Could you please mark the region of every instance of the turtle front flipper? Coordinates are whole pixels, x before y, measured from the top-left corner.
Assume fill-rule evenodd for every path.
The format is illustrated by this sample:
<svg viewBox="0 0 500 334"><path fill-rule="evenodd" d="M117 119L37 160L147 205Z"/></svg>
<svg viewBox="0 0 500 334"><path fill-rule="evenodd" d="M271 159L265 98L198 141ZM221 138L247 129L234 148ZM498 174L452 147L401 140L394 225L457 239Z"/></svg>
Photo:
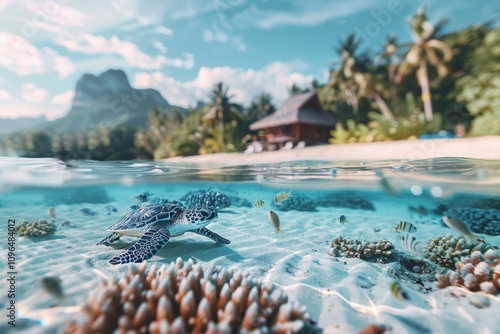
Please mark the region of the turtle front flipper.
<svg viewBox="0 0 500 334"><path fill-rule="evenodd" d="M147 228L141 238L127 250L109 260L110 265L111 264L140 263L151 258L163 248L170 238L170 233L168 229L155 224L154 224Z"/></svg>
<svg viewBox="0 0 500 334"><path fill-rule="evenodd" d="M121 236L121 235L117 233L113 233L111 234L96 244L96 245L105 244L111 244L118 240Z"/></svg>
<svg viewBox="0 0 500 334"><path fill-rule="evenodd" d="M205 236L211 239L215 242L219 244L230 244L230 240L227 239L214 232L213 232L208 229L203 227L192 231L191 232L197 233L197 234Z"/></svg>

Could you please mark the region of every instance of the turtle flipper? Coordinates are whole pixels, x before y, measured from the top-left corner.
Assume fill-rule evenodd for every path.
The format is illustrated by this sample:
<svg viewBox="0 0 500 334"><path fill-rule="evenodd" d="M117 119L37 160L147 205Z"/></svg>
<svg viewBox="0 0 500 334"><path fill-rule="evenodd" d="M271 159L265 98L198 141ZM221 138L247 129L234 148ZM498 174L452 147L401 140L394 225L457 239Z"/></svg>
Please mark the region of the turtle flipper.
<svg viewBox="0 0 500 334"><path fill-rule="evenodd" d="M218 244L230 244L230 240L227 239L214 232L213 232L206 228L200 228L196 230L191 231L193 232L207 237L211 239Z"/></svg>
<svg viewBox="0 0 500 334"><path fill-rule="evenodd" d="M116 233L111 233L111 234L96 244L96 245L105 244L109 244L113 243L118 240L121 236L120 234Z"/></svg>
<svg viewBox="0 0 500 334"><path fill-rule="evenodd" d="M154 224L147 229L139 240L124 252L116 256L109 260L110 265L111 264L140 263L152 257L163 248L170 238L170 233L168 229Z"/></svg>

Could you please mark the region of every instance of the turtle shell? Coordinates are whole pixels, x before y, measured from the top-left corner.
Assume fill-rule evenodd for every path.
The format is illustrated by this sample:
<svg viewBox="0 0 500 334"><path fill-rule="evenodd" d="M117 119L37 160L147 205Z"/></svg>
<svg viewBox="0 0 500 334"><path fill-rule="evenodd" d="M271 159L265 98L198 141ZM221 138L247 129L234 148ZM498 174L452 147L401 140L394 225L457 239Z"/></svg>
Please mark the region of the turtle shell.
<svg viewBox="0 0 500 334"><path fill-rule="evenodd" d="M135 210L130 212L120 219L112 226L107 229L108 231L125 230L141 228L157 222L172 223L181 215L184 210L183 208L174 204L168 203L166 204L150 204L142 206Z"/></svg>

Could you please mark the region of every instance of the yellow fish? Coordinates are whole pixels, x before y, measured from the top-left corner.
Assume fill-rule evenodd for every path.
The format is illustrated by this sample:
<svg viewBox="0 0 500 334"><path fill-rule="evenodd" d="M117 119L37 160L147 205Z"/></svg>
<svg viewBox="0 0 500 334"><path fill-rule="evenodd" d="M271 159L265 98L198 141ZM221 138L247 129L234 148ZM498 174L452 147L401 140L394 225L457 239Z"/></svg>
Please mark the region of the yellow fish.
<svg viewBox="0 0 500 334"><path fill-rule="evenodd" d="M55 207L49 207L48 212L49 215L54 219L56 219L56 214Z"/></svg>
<svg viewBox="0 0 500 334"><path fill-rule="evenodd" d="M341 215L339 218L339 222L342 224L348 223L348 220L346 216L345 215Z"/></svg>
<svg viewBox="0 0 500 334"><path fill-rule="evenodd" d="M417 231L416 227L411 223L405 221L401 221L393 230L393 231L398 233L401 232L413 233Z"/></svg>
<svg viewBox="0 0 500 334"><path fill-rule="evenodd" d="M261 200L257 200L254 204L254 206L258 207L262 207L264 203L265 202Z"/></svg>
<svg viewBox="0 0 500 334"><path fill-rule="evenodd" d="M282 192L276 193L274 197L274 204L277 205L281 205L282 202L286 200L290 197L292 196L292 191L287 192L283 191Z"/></svg>
<svg viewBox="0 0 500 334"><path fill-rule="evenodd" d="M469 227L463 222L459 219L455 217L447 216L443 216L442 219L447 226L451 228L470 239L478 239L479 237L474 234L470 232Z"/></svg>
<svg viewBox="0 0 500 334"><path fill-rule="evenodd" d="M391 292L395 298L400 300L403 299L408 300L410 299L407 293L402 289L401 284L396 281L394 281L390 283L389 287Z"/></svg>
<svg viewBox="0 0 500 334"><path fill-rule="evenodd" d="M278 233L282 232L282 231L279 226L280 226L280 220L277 214L273 211L269 211L268 214L270 220L274 227L276 232Z"/></svg>

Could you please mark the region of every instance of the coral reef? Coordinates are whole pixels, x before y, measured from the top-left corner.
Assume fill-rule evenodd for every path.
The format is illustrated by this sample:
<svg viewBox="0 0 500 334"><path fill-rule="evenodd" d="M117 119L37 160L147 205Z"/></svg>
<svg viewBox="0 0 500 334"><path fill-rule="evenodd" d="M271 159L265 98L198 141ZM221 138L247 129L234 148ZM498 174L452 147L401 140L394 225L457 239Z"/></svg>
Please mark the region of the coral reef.
<svg viewBox="0 0 500 334"><path fill-rule="evenodd" d="M332 240L331 244L331 248L328 252L329 255L337 257L343 256L350 258L359 258L368 261L374 261L383 263L395 261L396 256L396 251L393 245L390 241L381 238L380 241L372 241L370 242L353 239L346 239L339 235Z"/></svg>
<svg viewBox="0 0 500 334"><path fill-rule="evenodd" d="M500 294L500 253L498 250L490 249L483 254L479 251L474 251L468 256L462 257L460 261L456 263L456 271L449 271L444 274L436 274L437 281L436 284L439 288L444 288L452 285L457 286L462 286L472 291L482 291L489 294Z"/></svg>
<svg viewBox="0 0 500 334"><path fill-rule="evenodd" d="M275 208L279 211L288 211L292 210L301 211L315 211L316 207L315 202L309 197L303 194L294 192L292 195L278 205L276 205L272 199L271 206Z"/></svg>
<svg viewBox="0 0 500 334"><path fill-rule="evenodd" d="M433 262L443 267L452 269L455 268L455 264L462 256L467 255L474 251L479 251L483 252L490 248L490 246L484 242L472 241L460 236L455 236L448 234L445 236L439 236L432 239L427 242L424 248L424 256Z"/></svg>
<svg viewBox="0 0 500 334"><path fill-rule="evenodd" d="M339 192L335 193L329 193L319 198L316 202L317 206L328 207L339 207L353 209L365 210L369 210L374 211L375 209L374 204L362 197L354 194L350 192Z"/></svg>
<svg viewBox="0 0 500 334"><path fill-rule="evenodd" d="M179 201L166 198L155 197L151 199L148 202L152 204L163 204L168 203L177 205L183 207L183 204Z"/></svg>
<svg viewBox="0 0 500 334"><path fill-rule="evenodd" d="M46 203L50 206L54 206L60 204L80 204L85 203L98 204L102 204L110 202L110 200L105 189L100 187L70 187L66 188L57 188L41 189Z"/></svg>
<svg viewBox="0 0 500 334"><path fill-rule="evenodd" d="M395 263L388 269L389 275L398 281L404 281L414 289L424 293L432 292L435 288L434 283L436 273L445 271L446 270L428 261L416 257L405 252L398 252L398 256Z"/></svg>
<svg viewBox="0 0 500 334"><path fill-rule="evenodd" d="M211 207L217 209L217 210L226 208L231 206L231 203L229 197L221 191L214 189L200 189L191 191L182 196L180 200L183 202L188 209L196 207Z"/></svg>
<svg viewBox="0 0 500 334"><path fill-rule="evenodd" d="M492 209L464 208L458 208L456 209L450 210L444 213L444 215L450 216L458 218L468 225L471 231L475 233L491 235L493 236L500 235L500 210Z"/></svg>
<svg viewBox="0 0 500 334"><path fill-rule="evenodd" d="M471 206L473 208L482 209L486 210L493 209L500 210L500 199L496 198L482 198L473 202Z"/></svg>
<svg viewBox="0 0 500 334"><path fill-rule="evenodd" d="M113 279L101 283L100 287L94 291L83 311L85 319L75 320L68 324L65 333L205 333L320 333L320 329L308 317L303 307L289 303L286 295L271 283L264 283L245 272L211 266L204 268L199 264L195 264L192 260L184 261L179 258L168 266L164 265L157 269L156 265L152 265L147 272L145 261L138 267L131 265L129 274L122 276L119 280Z"/></svg>
<svg viewBox="0 0 500 334"><path fill-rule="evenodd" d="M16 231L18 236L44 236L53 234L57 229L56 225L53 223L43 219L39 219L38 221L23 221L19 224L16 224Z"/></svg>
<svg viewBox="0 0 500 334"><path fill-rule="evenodd" d="M236 195L230 195L229 198L231 205L231 206L242 207L252 207L252 203L246 199L244 198L242 198Z"/></svg>

